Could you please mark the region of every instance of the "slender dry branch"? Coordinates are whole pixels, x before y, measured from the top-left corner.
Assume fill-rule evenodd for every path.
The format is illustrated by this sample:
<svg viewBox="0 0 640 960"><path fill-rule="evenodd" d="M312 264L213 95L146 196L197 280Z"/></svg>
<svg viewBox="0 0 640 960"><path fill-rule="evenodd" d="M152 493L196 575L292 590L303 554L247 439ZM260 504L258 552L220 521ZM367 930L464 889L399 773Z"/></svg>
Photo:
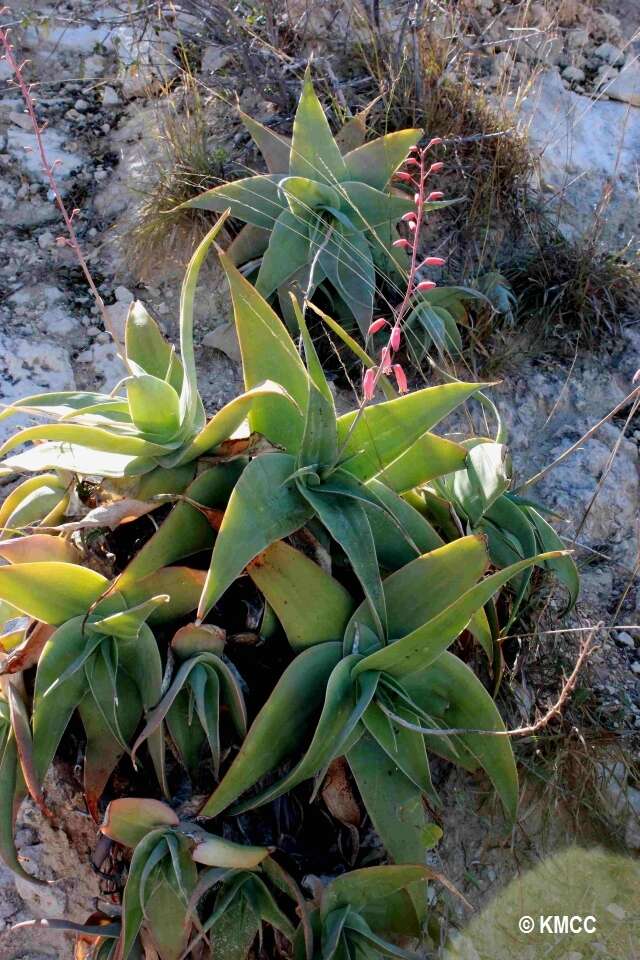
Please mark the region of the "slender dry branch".
<svg viewBox="0 0 640 960"><path fill-rule="evenodd" d="M578 677L583 665L595 648L595 637L602 628L604 623L598 623L587 637L582 640L580 650L572 671L564 684L556 701L539 720L532 724L508 730L491 730L475 728L427 728L406 720L387 708L382 702L378 704L384 713L391 719L399 725L410 730L432 736L448 736L474 734L498 737L530 736L538 734L541 730L545 729L553 718L561 715L576 685Z"/></svg>
<svg viewBox="0 0 640 960"><path fill-rule="evenodd" d="M79 211L75 208L70 214L67 210L54 171L57 161L52 164L47 155L42 132L46 129L46 122L40 125L35 108L35 103L31 91L31 87L25 79L23 71L27 61L18 62L14 52L14 48L10 41L8 29L0 27L0 44L4 50L3 58L7 63L14 76L14 81L19 89L35 136L42 168L66 226L68 237L58 238L58 244L69 246L73 251L86 280L103 319L104 326L111 336L115 344L120 347L119 340L103 301L94 281L87 262L80 245L73 221ZM6 8L2 8L0 14L6 13Z"/></svg>

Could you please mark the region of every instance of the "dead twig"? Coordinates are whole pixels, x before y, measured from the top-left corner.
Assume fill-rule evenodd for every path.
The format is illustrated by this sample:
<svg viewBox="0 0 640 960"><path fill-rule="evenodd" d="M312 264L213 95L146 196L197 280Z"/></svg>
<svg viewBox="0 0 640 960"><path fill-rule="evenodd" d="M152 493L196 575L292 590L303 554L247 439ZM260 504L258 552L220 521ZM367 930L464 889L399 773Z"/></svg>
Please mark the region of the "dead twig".
<svg viewBox="0 0 640 960"><path fill-rule="evenodd" d="M548 726L552 719L561 715L575 687L581 669L587 659L595 648L594 638L604 624L598 623L591 631L590 635L582 640L580 650L571 674L566 680L556 701L539 720L532 724L508 730L491 730L475 728L429 728L414 724L393 712L380 702L378 704L382 710L391 720L404 728L431 736L446 736L474 734L501 737L530 736L535 735Z"/></svg>

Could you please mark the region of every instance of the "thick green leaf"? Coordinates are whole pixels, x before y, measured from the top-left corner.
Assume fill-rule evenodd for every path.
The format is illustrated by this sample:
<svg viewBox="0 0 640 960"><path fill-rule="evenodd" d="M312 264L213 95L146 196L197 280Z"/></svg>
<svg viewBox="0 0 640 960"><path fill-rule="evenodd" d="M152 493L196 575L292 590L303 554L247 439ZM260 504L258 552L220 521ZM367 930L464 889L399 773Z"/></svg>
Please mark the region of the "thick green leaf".
<svg viewBox="0 0 640 960"><path fill-rule="evenodd" d="M417 557L442 545L443 541L428 521L415 508L377 479L368 481L367 486L381 503L385 506L391 516L384 511L373 507L365 507L374 538L377 557L380 564L389 571L397 570Z"/></svg>
<svg viewBox="0 0 640 960"><path fill-rule="evenodd" d="M14 833L15 821L19 806L26 793L24 782L20 772L17 750L15 740L8 729L8 716L5 729L0 736L0 857L5 865L16 875L31 883L38 882L36 878L26 872L19 861L14 842Z"/></svg>
<svg viewBox="0 0 640 960"><path fill-rule="evenodd" d="M293 457L279 453L269 453L255 459L248 464L232 492L214 547L210 566L198 611L198 617L202 619L252 560L272 543L296 531L312 516L312 510L299 494L291 477L295 469Z"/></svg>
<svg viewBox="0 0 640 960"><path fill-rule="evenodd" d="M246 224L226 249L226 255L233 264L239 267L250 261L256 260L263 256L269 244L270 235L269 231L251 224Z"/></svg>
<svg viewBox="0 0 640 960"><path fill-rule="evenodd" d="M245 388L250 389L270 378L281 385L293 399L302 412L298 415L282 410L281 404L276 408L273 401L267 398L254 407L249 418L252 430L293 452L297 452L302 438L304 413L306 409L308 390L308 375L295 347L282 322L256 290L240 273L225 255L221 253L220 260L227 274L232 296L236 326L242 357Z"/></svg>
<svg viewBox="0 0 640 960"><path fill-rule="evenodd" d="M378 245L377 237L384 238L387 233L387 228L398 220L405 214L416 209L413 199L406 196L394 196L373 188L365 183L348 181L340 185L341 201L340 208L358 231L371 231L374 235L372 241L374 248Z"/></svg>
<svg viewBox="0 0 640 960"><path fill-rule="evenodd" d="M297 656L284 672L266 703L256 717L236 757L220 784L202 808L201 815L214 818L267 773L275 769L304 743L320 708L329 676L341 657L341 645L337 643L325 643L310 648Z"/></svg>
<svg viewBox="0 0 640 960"><path fill-rule="evenodd" d="M233 868L245 870L255 870L273 850L273 848L236 843L208 833L205 838L198 842L192 853L193 860L197 863L213 867Z"/></svg>
<svg viewBox="0 0 640 960"><path fill-rule="evenodd" d="M200 242L190 259L182 284L180 300L180 352L184 372L180 396L180 421L182 429L187 432L200 430L206 419L203 406L197 390L197 375L193 342L193 331L195 296L200 271L211 245L215 241L227 218L229 212L225 210L216 223Z"/></svg>
<svg viewBox="0 0 640 960"><path fill-rule="evenodd" d="M423 793L427 794L432 802L437 801L432 783L423 735L393 723L374 701L369 706L363 717L363 722L367 731L408 779L412 781ZM413 722L419 722L413 716Z"/></svg>
<svg viewBox="0 0 640 960"><path fill-rule="evenodd" d="M61 504L66 505L68 501L67 484L55 474L47 474L26 479L10 492L0 506L0 529L0 537L11 537L18 528L41 521Z"/></svg>
<svg viewBox="0 0 640 960"><path fill-rule="evenodd" d="M170 385L179 393L182 381L182 367L175 357L175 351L162 334L158 325L140 301L134 301L130 308L125 327L125 346L127 359L132 360L149 375L165 380L171 368Z"/></svg>
<svg viewBox="0 0 640 960"><path fill-rule="evenodd" d="M387 635L387 616L385 600L372 532L363 505L348 497L323 492L321 486L316 488L310 487L301 488L303 495L331 535L346 553L367 598L377 634L381 639Z"/></svg>
<svg viewBox="0 0 640 960"><path fill-rule="evenodd" d="M418 143L423 134L422 129L416 128L391 133L369 142L344 155L349 179L362 182L379 190L383 190L391 177L406 158L411 147Z"/></svg>
<svg viewBox="0 0 640 960"><path fill-rule="evenodd" d="M140 623L140 615L146 611L149 624L158 625L172 622L192 612L197 606L205 580L205 572L189 567L177 566L163 568L123 589L119 584L119 591L125 598L131 614L131 608L137 608L133 615L128 617L116 618L116 622L120 628L119 635L125 636L136 621Z"/></svg>
<svg viewBox="0 0 640 960"><path fill-rule="evenodd" d="M334 910L344 906L350 906L355 913L359 913L377 901L383 901L394 896L398 891L406 889L415 883L430 880L431 872L426 866L408 861L398 865L387 865L362 868L341 874L328 885L323 892L321 903L321 914L324 919Z"/></svg>
<svg viewBox="0 0 640 960"><path fill-rule="evenodd" d="M114 686L102 657L96 655L86 667L91 671L91 696L85 696L80 703L78 709L87 738L84 762L84 791L88 809L95 821L99 819L98 802L112 773L124 752L120 737L126 744L130 741L140 720L142 709L135 687L119 670L116 685L117 700L114 702ZM119 736L114 736L114 720L117 724L116 731Z"/></svg>
<svg viewBox="0 0 640 960"><path fill-rule="evenodd" d="M580 583L578 570L572 556L564 555L545 561L545 567L552 570L569 592L569 602L566 613L576 604L580 589ZM536 532L543 550L560 550L564 548L564 543L553 528L536 509L529 505L525 507L527 515L536 528Z"/></svg>
<svg viewBox="0 0 640 960"><path fill-rule="evenodd" d="M375 694L378 676L373 673L365 675L358 690L351 678L351 670L358 657L351 655L343 659L336 665L327 682L324 704L312 740L302 758L284 778L249 799L234 806L233 812L240 813L267 803L288 792L305 780L309 779L328 766L332 759L340 753Z"/></svg>
<svg viewBox="0 0 640 960"><path fill-rule="evenodd" d="M209 521L201 512L186 502L178 502L161 526L130 562L116 582L115 588L124 592L139 580L170 564L212 546L214 539L214 534ZM186 494L190 499L207 507L221 509L226 506L230 494L244 466L242 460L218 464L201 474L187 487Z"/></svg>
<svg viewBox="0 0 640 960"><path fill-rule="evenodd" d="M247 571L274 611L282 625L292 648L297 651L316 644L341 638L354 606L354 601L344 587L304 554L282 541L277 541L261 554L248 566Z"/></svg>
<svg viewBox="0 0 640 960"><path fill-rule="evenodd" d="M355 427L351 428L357 415L355 411L342 415L338 421L338 432L340 445L346 441L344 468L363 481L377 475L410 448L412 444L430 430L449 413L485 385L456 382L427 388L365 408Z"/></svg>
<svg viewBox="0 0 640 960"><path fill-rule="evenodd" d="M147 624L143 624L136 640L121 639L117 641L118 659L119 664L126 672L136 685L142 704L145 715L158 703L162 693L162 664L155 637ZM150 735L147 743L158 781L163 791L167 796L165 769L165 749L164 740L161 729Z"/></svg>
<svg viewBox="0 0 640 960"><path fill-rule="evenodd" d="M309 261L310 253L307 222L289 209L284 209L275 224L266 250L263 257L255 287L267 300L283 284Z"/></svg>
<svg viewBox="0 0 640 960"><path fill-rule="evenodd" d="M440 656L465 628L472 616L488 602L496 592L515 575L537 563L552 558L555 554L541 554L514 564L488 577L475 586L458 595L456 599L420 627L386 647L367 656L354 667L354 676L367 669L385 671L394 676L401 677L424 668Z"/></svg>
<svg viewBox="0 0 640 960"><path fill-rule="evenodd" d="M350 222L348 226L339 223L334 226L332 235L320 253L319 264L337 292L357 321L363 336L371 322L375 287L375 274L370 246L364 234L356 229Z"/></svg>
<svg viewBox="0 0 640 960"><path fill-rule="evenodd" d="M407 676L403 682L404 687L419 707L436 719L434 726L456 729L482 729L503 731L505 727L492 698L469 667L452 654L445 652L426 670ZM518 777L509 737L484 736L480 734L461 734L447 738L440 736L425 736L429 749L467 767L483 767L500 796L508 816L515 821L518 801ZM460 754L453 753L447 745L448 739ZM440 710L437 705L445 703L446 707Z"/></svg>
<svg viewBox="0 0 640 960"><path fill-rule="evenodd" d="M166 803L153 799L123 797L113 800L108 805L100 828L101 832L114 841L129 847L135 847L150 831L167 827L176 827L179 822L177 815Z"/></svg>
<svg viewBox="0 0 640 960"><path fill-rule="evenodd" d="M109 636L135 640L139 634L142 624L148 620L157 608L169 602L170 598L165 593L151 598L125 610L114 613L100 619L91 621L92 629Z"/></svg>
<svg viewBox="0 0 640 960"><path fill-rule="evenodd" d="M241 119L264 158L269 172L273 174L283 174L288 171L291 146L291 141L287 138L278 134L270 128L260 123L243 112L239 111Z"/></svg>
<svg viewBox="0 0 640 960"><path fill-rule="evenodd" d="M407 864L424 862L426 851L423 837L427 822L421 790L412 783L374 740L365 734L349 751L347 759L356 781L362 799L374 826L391 858L398 864ZM374 899L374 888L370 889L367 899ZM349 886L345 878L345 887Z"/></svg>
<svg viewBox="0 0 640 960"><path fill-rule="evenodd" d="M226 440L231 438L248 416L252 408L268 399L274 409L279 408L283 417L292 417L298 412L292 399L280 385L272 381L265 381L235 398L216 413L190 444L174 458L177 464L184 463L210 452Z"/></svg>
<svg viewBox="0 0 640 960"><path fill-rule="evenodd" d="M138 430L171 440L178 431L180 424L179 396L170 384L159 378L147 374L130 378L126 387L131 417Z"/></svg>
<svg viewBox="0 0 640 960"><path fill-rule="evenodd" d="M469 536L440 547L418 558L385 579L383 584L388 612L390 638L396 638L416 629L432 619L478 581L487 568L489 560L484 540L481 536ZM345 652L350 652L355 638L357 624L373 627L373 622L367 606L363 603L353 614L345 633Z"/></svg>
<svg viewBox="0 0 640 960"><path fill-rule="evenodd" d="M294 121L289 168L290 174L331 184L344 179L347 171L346 165L329 127L325 114L313 88L309 67L307 67L302 91Z"/></svg>
<svg viewBox="0 0 640 960"><path fill-rule="evenodd" d="M39 443L21 453L6 459L3 465L13 470L31 472L54 469L65 470L82 476L125 477L139 476L154 469L157 465L157 459L112 451L97 451L95 447L64 441ZM120 439L114 435L114 441Z"/></svg>
<svg viewBox="0 0 640 960"><path fill-rule="evenodd" d="M81 614L86 614L90 607L106 589L108 582L102 575L86 567L59 561L40 561L26 564L11 564L0 567L0 598L15 607L26 615L55 626L60 625Z"/></svg>
<svg viewBox="0 0 640 960"><path fill-rule="evenodd" d="M88 641L83 632L83 617L76 617L61 625L45 645L39 659L35 683L33 710L33 746L34 762L37 778L41 784L52 761L63 734L76 708L87 692L87 685L83 670L78 669L55 687L51 687L78 659L85 651Z"/></svg>
<svg viewBox="0 0 640 960"><path fill-rule="evenodd" d="M221 213L227 209L231 210L232 216L264 229L271 230L276 220L286 205L286 200L280 195L278 184L282 177L277 174L254 176L223 184L185 202L182 206L210 210Z"/></svg>
<svg viewBox="0 0 640 960"><path fill-rule="evenodd" d="M340 202L340 196L337 190L318 180L300 176L290 176L282 179L279 184L279 188L286 197L291 213L298 218L315 220L320 218L320 214L315 212L337 207Z"/></svg>
<svg viewBox="0 0 640 960"><path fill-rule="evenodd" d="M134 456L157 456L167 451L163 445L148 441L139 437L119 435L101 428L79 424L58 422L25 428L7 439L0 449L0 456L22 443L39 440L49 440L85 446L95 451ZM100 472L97 465L93 472Z"/></svg>
<svg viewBox="0 0 640 960"><path fill-rule="evenodd" d="M427 432L413 443L408 450L392 462L377 475L377 479L398 493L404 493L445 474L464 469L467 452L462 445L443 437Z"/></svg>

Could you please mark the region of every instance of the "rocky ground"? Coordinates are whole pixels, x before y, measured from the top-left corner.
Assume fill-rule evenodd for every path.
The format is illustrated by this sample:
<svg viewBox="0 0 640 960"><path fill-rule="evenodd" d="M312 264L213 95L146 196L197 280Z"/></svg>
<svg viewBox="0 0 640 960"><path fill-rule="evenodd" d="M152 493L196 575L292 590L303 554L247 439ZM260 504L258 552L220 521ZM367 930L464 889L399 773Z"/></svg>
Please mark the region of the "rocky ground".
<svg viewBox="0 0 640 960"><path fill-rule="evenodd" d="M212 86L232 55L219 37L201 41L199 22L177 4L162 16L143 18L120 4L31 2L10 13L15 22L14 43L29 64L39 116L48 122L43 141L70 210L77 207L77 229L114 327L121 332L130 300L141 297L170 333L174 332L181 264L173 255L155 258L142 275L127 246L127 230L165 148L158 134L164 112L175 108L179 68L176 53L180 41L200 44L198 85ZM571 0L548 4L466 0L445 16L432 10L433 28L449 39L452 23L464 56L452 59L451 76L463 73L499 107L512 106L539 159L535 185L567 236L581 236L591 229L598 204L605 198L605 235L613 248L637 247L640 222L637 161L640 156L640 16L633 1L593 5ZM69 249L56 243L62 229L18 90L6 83L8 68L0 63L0 397L3 404L29 393L118 382L121 363ZM639 624L640 602L633 577L638 558L640 424L616 417L536 486L534 495L564 518L562 532L577 548L585 582L576 623ZM525 480L564 451L629 393L640 359L640 316L621 317L615 339L593 352L580 352L574 363L528 343L526 359L511 365L498 389L519 481ZM41 875L59 878L49 888L27 888L0 868L0 957L17 960L72 957L71 947L41 931L9 936L7 927L25 917L64 914L80 921L90 912L100 889L88 862L93 831L79 798L59 778L52 788L61 822L47 825L29 805L21 813L17 845ZM604 632L589 674L596 720L608 731L640 731L640 629L618 627ZM210 267L199 300L198 332L201 391L211 411L239 390L240 377L223 325L229 318L225 289L216 267ZM471 897L479 888L484 899L514 873L510 850L497 840L493 846L467 824L464 836L448 840L439 861ZM336 39L326 40L327 19L352 16L350 3L318 5L289 0L290 21L304 36L301 51L331 58ZM625 771L605 762L601 769L603 793L620 815L627 848L639 850L640 795ZM233 157L239 129L230 112L218 104L212 109L211 145ZM263 120L275 107L240 82L235 92ZM451 797L465 809L471 802L458 779L450 783ZM399 4L381 4L383 19L396 16ZM573 647L569 645L558 661L568 665ZM541 846L531 843L529 858L538 857ZM475 880L465 879L473 862ZM0 439L10 429L0 423Z"/></svg>

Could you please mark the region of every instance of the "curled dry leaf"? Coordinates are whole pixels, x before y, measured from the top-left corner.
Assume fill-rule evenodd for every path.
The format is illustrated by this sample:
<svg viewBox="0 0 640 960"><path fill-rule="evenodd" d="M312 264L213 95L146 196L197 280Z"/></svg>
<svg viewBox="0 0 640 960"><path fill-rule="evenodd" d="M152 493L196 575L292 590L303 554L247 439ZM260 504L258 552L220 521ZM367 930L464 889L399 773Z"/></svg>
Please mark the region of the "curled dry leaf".
<svg viewBox="0 0 640 960"><path fill-rule="evenodd" d="M321 796L331 815L348 827L359 827L361 823L361 811L350 782L347 764L344 757L337 757L329 766L321 790Z"/></svg>
<svg viewBox="0 0 640 960"><path fill-rule="evenodd" d="M92 528L107 528L114 530L122 524L134 521L158 508L161 504L157 501L142 501L126 498L98 506L87 513L81 520L61 525L59 530L76 530Z"/></svg>

